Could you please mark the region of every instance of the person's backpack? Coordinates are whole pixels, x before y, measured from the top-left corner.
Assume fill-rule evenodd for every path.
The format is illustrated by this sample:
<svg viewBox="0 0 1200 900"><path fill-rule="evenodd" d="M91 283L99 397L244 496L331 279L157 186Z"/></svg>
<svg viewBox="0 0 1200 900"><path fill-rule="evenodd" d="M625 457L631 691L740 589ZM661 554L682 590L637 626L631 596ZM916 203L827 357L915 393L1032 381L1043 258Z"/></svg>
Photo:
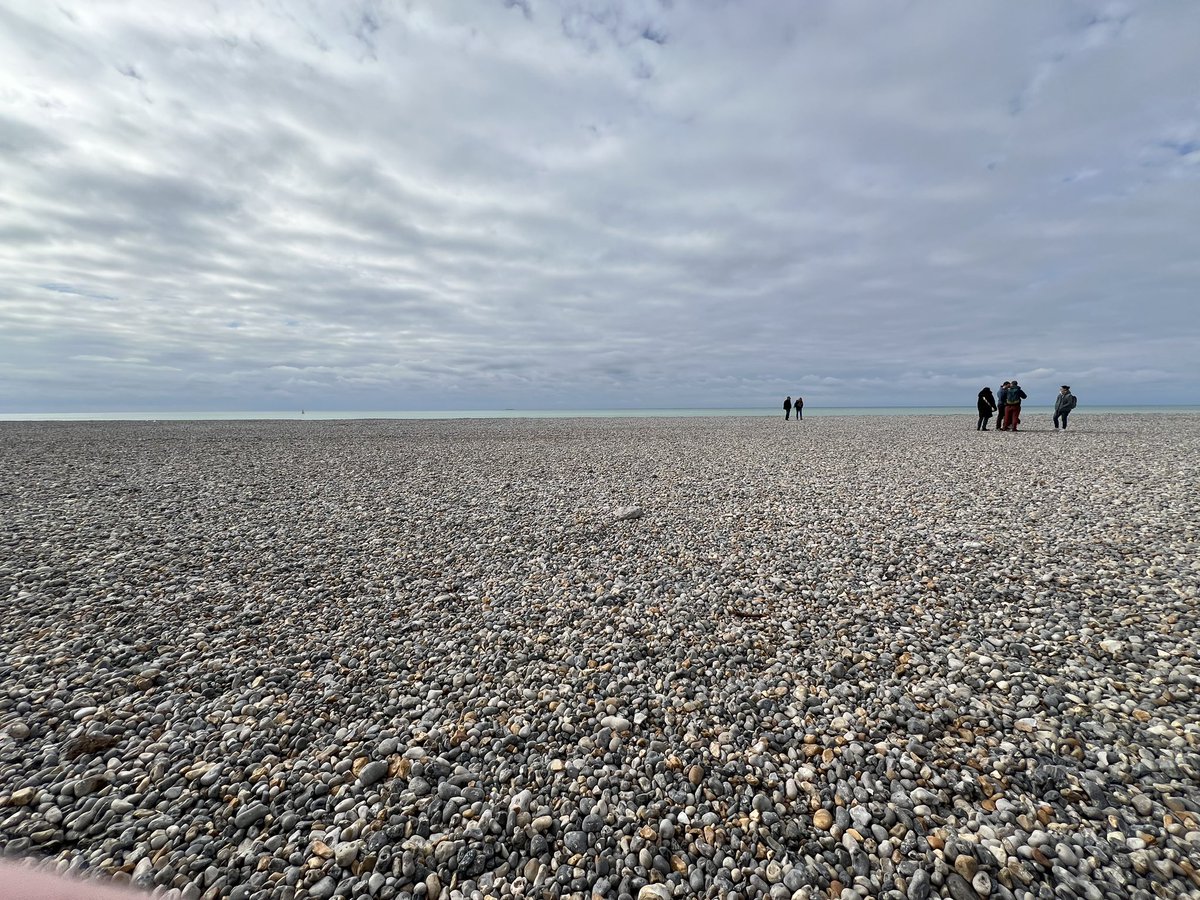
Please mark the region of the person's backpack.
<svg viewBox="0 0 1200 900"><path fill-rule="evenodd" d="M1067 406L1067 410L1072 410L1076 407L1077 403L1077 399L1074 394L1070 394Z"/></svg>

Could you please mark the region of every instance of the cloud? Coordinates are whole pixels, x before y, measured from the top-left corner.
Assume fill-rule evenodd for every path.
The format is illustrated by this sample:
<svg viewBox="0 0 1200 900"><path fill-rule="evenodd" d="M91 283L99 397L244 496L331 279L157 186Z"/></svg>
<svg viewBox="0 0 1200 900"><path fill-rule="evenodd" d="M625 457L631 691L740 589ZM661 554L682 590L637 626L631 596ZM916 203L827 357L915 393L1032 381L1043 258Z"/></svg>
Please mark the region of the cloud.
<svg viewBox="0 0 1200 900"><path fill-rule="evenodd" d="M810 403L954 403L1016 372L1049 392L1063 381L1113 402L1190 402L1196 378L1200 109L1193 90L1200 66L1190 48L1200 10L1115 4L928 5L676 3L608 0L309 4L220 2L202 7L64 2L0 11L0 409L561 407L774 405L776 394L803 392Z"/></svg>

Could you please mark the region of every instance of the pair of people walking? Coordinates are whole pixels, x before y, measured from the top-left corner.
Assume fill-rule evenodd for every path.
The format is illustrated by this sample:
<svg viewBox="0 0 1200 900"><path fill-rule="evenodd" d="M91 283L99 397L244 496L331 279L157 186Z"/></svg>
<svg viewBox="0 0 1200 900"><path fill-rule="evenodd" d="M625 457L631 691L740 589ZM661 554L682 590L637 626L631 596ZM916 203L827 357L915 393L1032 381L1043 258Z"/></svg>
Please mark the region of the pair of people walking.
<svg viewBox="0 0 1200 900"><path fill-rule="evenodd" d="M798 396L794 402L789 394L784 401L783 406L785 413L785 420L789 419L794 409L796 421L801 420L804 403L803 398Z"/></svg>
<svg viewBox="0 0 1200 900"><path fill-rule="evenodd" d="M988 430L987 425L993 412L997 413L997 421L996 430L1017 431L1020 423L1021 404L1028 396L1016 380L1004 382L995 396L989 387L983 388L978 395L977 405L978 415L977 430ZM1054 411L1054 427L1058 431L1060 419L1062 429L1066 429L1068 416L1077 404L1077 398L1071 393L1069 385L1063 385L1056 399Z"/></svg>

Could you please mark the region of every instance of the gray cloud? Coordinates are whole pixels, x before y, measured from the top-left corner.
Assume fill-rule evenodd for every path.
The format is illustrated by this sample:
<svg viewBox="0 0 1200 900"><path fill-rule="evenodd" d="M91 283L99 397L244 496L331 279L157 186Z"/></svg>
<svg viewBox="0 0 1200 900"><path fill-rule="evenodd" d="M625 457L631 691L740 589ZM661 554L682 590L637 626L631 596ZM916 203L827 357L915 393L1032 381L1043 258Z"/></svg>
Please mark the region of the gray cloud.
<svg viewBox="0 0 1200 900"><path fill-rule="evenodd" d="M0 410L773 405L777 394L803 392L810 403L969 403L979 386L1015 375L1048 398L1063 379L1091 402L1194 402L1200 228L1200 64L1191 48L1200 8L1083 3L922 5L617 2L613 0L306 4L99 5L69 1L0 12Z"/></svg>

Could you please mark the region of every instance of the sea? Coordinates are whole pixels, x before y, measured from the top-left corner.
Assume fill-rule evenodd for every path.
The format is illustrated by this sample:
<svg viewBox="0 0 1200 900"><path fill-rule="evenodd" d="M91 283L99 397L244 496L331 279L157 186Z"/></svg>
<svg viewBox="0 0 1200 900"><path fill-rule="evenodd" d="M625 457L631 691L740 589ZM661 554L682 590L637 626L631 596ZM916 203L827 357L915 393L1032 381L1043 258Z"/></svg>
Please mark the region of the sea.
<svg viewBox="0 0 1200 900"><path fill-rule="evenodd" d="M207 421L238 420L359 420L398 419L403 420L624 418L774 417L782 419L781 408L660 408L436 410L403 410L381 411L346 410L171 411L37 412L0 412L0 421ZM804 419L844 416L964 416L974 420L976 413L974 403L968 406L902 407L804 406ZM1082 406L1072 415L1077 418L1088 415L1129 414L1200 413L1200 405L1147 405L1143 406ZM1025 404L1024 415L1052 415L1052 407Z"/></svg>

